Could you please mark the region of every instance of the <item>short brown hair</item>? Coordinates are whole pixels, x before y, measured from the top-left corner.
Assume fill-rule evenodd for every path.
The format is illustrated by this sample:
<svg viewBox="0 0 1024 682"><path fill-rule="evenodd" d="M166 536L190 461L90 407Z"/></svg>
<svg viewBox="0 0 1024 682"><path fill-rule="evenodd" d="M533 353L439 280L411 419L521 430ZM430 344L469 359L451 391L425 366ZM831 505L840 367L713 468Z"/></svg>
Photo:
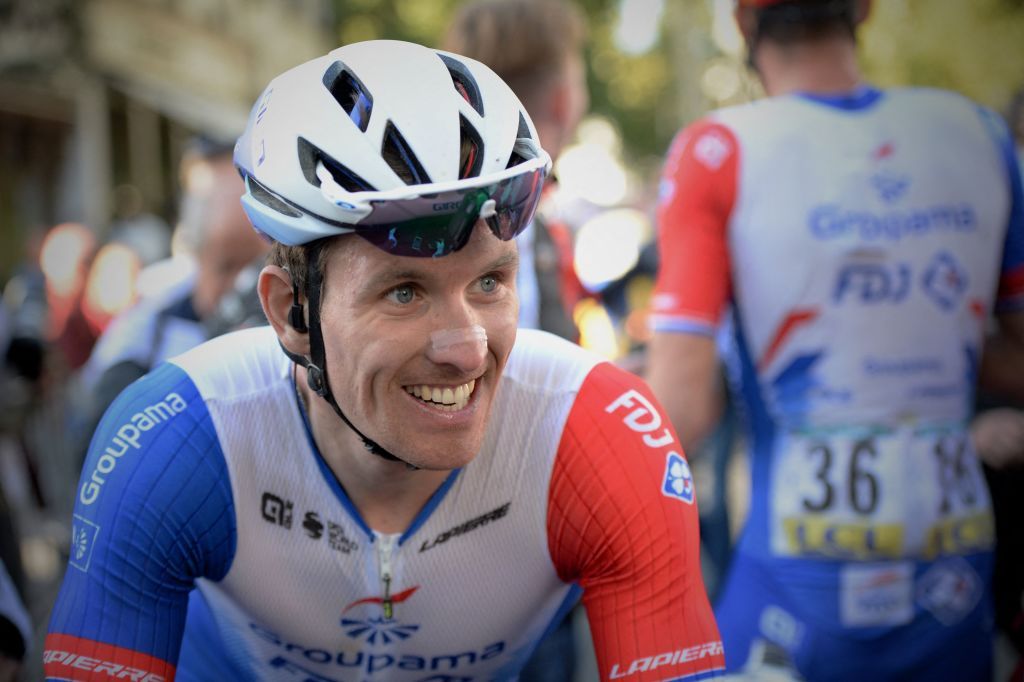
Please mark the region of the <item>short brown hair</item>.
<svg viewBox="0 0 1024 682"><path fill-rule="evenodd" d="M293 246L286 245L277 241L273 241L267 260L269 264L276 265L287 270L292 278L293 286L298 288L301 297L307 294L307 282L309 278L309 257L312 250L312 244ZM321 289L325 278L325 267L328 256L335 245L341 240L337 237L331 237L320 241L321 246L316 266L321 274Z"/></svg>
<svg viewBox="0 0 1024 682"><path fill-rule="evenodd" d="M558 67L572 55L579 53L586 37L586 26L584 18L578 7L567 0L472 0L461 6L453 18L444 41L443 49L480 61L489 67L511 87L528 111L532 111L551 79L559 73Z"/></svg>

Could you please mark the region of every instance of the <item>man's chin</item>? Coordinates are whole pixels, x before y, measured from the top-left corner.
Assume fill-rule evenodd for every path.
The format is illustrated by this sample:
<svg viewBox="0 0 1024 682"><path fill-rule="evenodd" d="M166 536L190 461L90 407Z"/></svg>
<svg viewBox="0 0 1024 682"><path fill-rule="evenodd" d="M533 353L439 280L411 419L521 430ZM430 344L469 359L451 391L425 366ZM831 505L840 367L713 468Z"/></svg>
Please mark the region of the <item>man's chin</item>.
<svg viewBox="0 0 1024 682"><path fill-rule="evenodd" d="M394 454L407 463L423 470L440 471L448 471L460 468L471 462L479 452L479 448L472 449L466 448L464 443L460 443L460 447L456 449L440 447L438 448L430 447L404 451L394 450Z"/></svg>

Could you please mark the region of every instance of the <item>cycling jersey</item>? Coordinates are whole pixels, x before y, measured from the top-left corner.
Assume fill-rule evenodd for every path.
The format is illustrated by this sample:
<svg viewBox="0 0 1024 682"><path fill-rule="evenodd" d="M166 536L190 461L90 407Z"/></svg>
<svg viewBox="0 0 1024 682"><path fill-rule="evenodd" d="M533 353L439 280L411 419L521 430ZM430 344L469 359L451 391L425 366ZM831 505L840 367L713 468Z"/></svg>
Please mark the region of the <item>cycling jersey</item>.
<svg viewBox="0 0 1024 682"><path fill-rule="evenodd" d="M808 679L973 679L990 664L991 608L987 595L993 538L990 500L966 430L986 323L991 311L1024 308L1024 220L1018 172L1008 137L991 113L952 93L926 89L881 90L865 88L841 97L781 96L716 112L678 135L666 164L659 206L661 269L653 301L655 331L729 335L726 364L748 421L753 486L750 513L717 613L730 669L743 663L755 637L782 643Z"/></svg>
<svg viewBox="0 0 1024 682"><path fill-rule="evenodd" d="M122 394L103 418L82 473L74 515L70 565L52 616L44 660L49 678L159 680L163 679L430 680L511 680L548 627L583 593L603 680L700 679L717 675L725 658L699 572L697 516L693 481L677 439L642 382L573 345L542 332L520 331L500 386L483 448L471 463L451 473L405 532L387 536L368 527L314 444L289 362L270 327L221 336L163 365Z"/></svg>

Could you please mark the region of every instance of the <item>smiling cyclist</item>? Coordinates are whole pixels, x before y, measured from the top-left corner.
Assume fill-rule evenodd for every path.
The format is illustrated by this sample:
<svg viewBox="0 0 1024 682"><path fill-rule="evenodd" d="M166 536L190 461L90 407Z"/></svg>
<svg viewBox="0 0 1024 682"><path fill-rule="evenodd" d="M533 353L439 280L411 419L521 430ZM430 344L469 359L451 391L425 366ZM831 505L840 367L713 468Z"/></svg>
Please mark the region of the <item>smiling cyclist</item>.
<svg viewBox="0 0 1024 682"><path fill-rule="evenodd" d="M530 220L550 166L528 115L509 88L483 64L396 40L347 45L276 77L257 100L234 156L247 187L242 202L254 226L274 244L257 286L270 326L222 336L164 364L122 393L100 424L82 474L74 517L70 565L51 621L44 659L49 678L115 679L456 680L513 679L545 632L581 596L588 613L602 679L651 680L714 678L724 655L699 571L697 512L692 478L676 436L643 382L568 342L542 332L516 330L516 236Z"/></svg>

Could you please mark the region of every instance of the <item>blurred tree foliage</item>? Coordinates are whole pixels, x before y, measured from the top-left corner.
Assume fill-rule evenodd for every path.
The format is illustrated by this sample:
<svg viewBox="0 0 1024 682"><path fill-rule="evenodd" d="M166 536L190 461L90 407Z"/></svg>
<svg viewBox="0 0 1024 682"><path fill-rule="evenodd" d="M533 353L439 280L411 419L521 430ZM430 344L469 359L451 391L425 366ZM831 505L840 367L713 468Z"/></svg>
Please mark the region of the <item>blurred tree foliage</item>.
<svg viewBox="0 0 1024 682"><path fill-rule="evenodd" d="M1024 87L1024 0L875 0L871 19L862 32L861 51L866 70L872 81L881 85L914 84L949 88L963 93L990 107L1004 113L1014 92Z"/></svg>
<svg viewBox="0 0 1024 682"><path fill-rule="evenodd" d="M950 88L1003 112L1013 93L1024 85L1024 0L875 0L871 17L861 32L861 52L867 78L878 85L914 84ZM606 117L617 126L624 140L624 153L630 161L644 165L660 158L678 128L718 104L702 92L701 79L707 66L724 58L710 36L714 0L666 0L660 38L651 50L641 55L627 55L616 48L613 37L622 0L576 0L589 19L590 37L587 53L592 112ZM452 11L461 0L335 0L339 44L374 38L397 38L435 46L440 42ZM758 95L749 74L741 72L741 98ZM733 68L743 72L742 55L726 55Z"/></svg>

